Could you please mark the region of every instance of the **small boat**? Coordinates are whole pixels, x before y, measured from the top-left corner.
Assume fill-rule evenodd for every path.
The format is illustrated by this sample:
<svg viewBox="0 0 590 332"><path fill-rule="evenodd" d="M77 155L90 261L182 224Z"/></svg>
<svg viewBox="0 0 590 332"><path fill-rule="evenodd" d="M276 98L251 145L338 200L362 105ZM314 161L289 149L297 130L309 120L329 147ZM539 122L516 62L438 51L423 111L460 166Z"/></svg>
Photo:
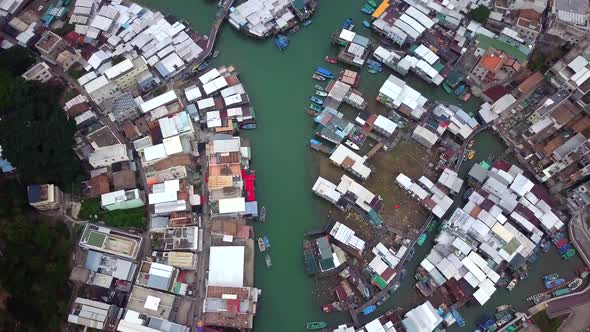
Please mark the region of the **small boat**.
<svg viewBox="0 0 590 332"><path fill-rule="evenodd" d="M283 51L288 47L289 41L288 37L287 37L284 35L280 34L276 36L275 41L275 45L279 50Z"/></svg>
<svg viewBox="0 0 590 332"><path fill-rule="evenodd" d="M263 206L260 211L259 214L258 220L262 222L264 222L266 218L266 208Z"/></svg>
<svg viewBox="0 0 590 332"><path fill-rule="evenodd" d="M324 100L315 96L311 96L310 95L309 100L312 102L318 105L322 105L324 101Z"/></svg>
<svg viewBox="0 0 590 332"><path fill-rule="evenodd" d="M389 299L390 296L387 294L381 298L376 302L376 306L380 306L381 305L388 299Z"/></svg>
<svg viewBox="0 0 590 332"><path fill-rule="evenodd" d="M326 79L326 77L316 74L313 74L312 77L314 80L321 81L325 81Z"/></svg>
<svg viewBox="0 0 590 332"><path fill-rule="evenodd" d="M375 69L371 68L370 68L366 71L368 71L368 73L374 74L379 73L379 71Z"/></svg>
<svg viewBox="0 0 590 332"><path fill-rule="evenodd" d="M318 84L315 84L314 87L317 91L318 90L324 91L325 89L325 88Z"/></svg>
<svg viewBox="0 0 590 332"><path fill-rule="evenodd" d="M263 238L259 237L257 241L258 243L258 247L261 253L266 251L266 246L265 246Z"/></svg>
<svg viewBox="0 0 590 332"><path fill-rule="evenodd" d="M312 21L311 19L308 19L303 22L303 26L306 27L310 25L311 25Z"/></svg>
<svg viewBox="0 0 590 332"><path fill-rule="evenodd" d="M561 278L558 278L558 279L547 281L546 280L545 285L546 289L551 289L562 285L565 283L565 279Z"/></svg>
<svg viewBox="0 0 590 332"><path fill-rule="evenodd" d="M317 330L322 329L327 327L327 323L320 321L318 322L307 322L306 325L306 329L309 330Z"/></svg>
<svg viewBox="0 0 590 332"><path fill-rule="evenodd" d="M352 149L357 151L361 149L360 148L358 145L351 141L347 139L348 140L345 140L344 144Z"/></svg>
<svg viewBox="0 0 590 332"><path fill-rule="evenodd" d="M325 59L326 62L330 63L335 64L337 63L337 59L332 58L328 56L326 56Z"/></svg>
<svg viewBox="0 0 590 332"><path fill-rule="evenodd" d="M557 297L565 295L569 294L573 291L569 288L563 288L558 290L557 290L551 293L555 297Z"/></svg>
<svg viewBox="0 0 590 332"><path fill-rule="evenodd" d="M370 15L374 13L375 10L376 9L367 4L366 4L362 7L361 7L360 11L365 14Z"/></svg>
<svg viewBox="0 0 590 332"><path fill-rule="evenodd" d="M458 326L460 327L464 327L465 326L465 322L462 317L459 313L459 312L454 309L452 309L451 312L452 316L454 317L456 321Z"/></svg>
<svg viewBox="0 0 590 332"><path fill-rule="evenodd" d="M374 311L375 311L376 307L375 305L371 305L362 310L363 315L368 315Z"/></svg>
<svg viewBox="0 0 590 332"><path fill-rule="evenodd" d="M242 129L256 129L256 124L245 124L240 127Z"/></svg>
<svg viewBox="0 0 590 332"><path fill-rule="evenodd" d="M342 27L344 29L349 29L352 24L353 21L352 18L348 18L343 22Z"/></svg>
<svg viewBox="0 0 590 332"><path fill-rule="evenodd" d="M513 278L507 286L507 290L511 291L515 287L518 282L518 278Z"/></svg>
<svg viewBox="0 0 590 332"><path fill-rule="evenodd" d="M559 247L559 251L558 249L560 255L565 253L570 249L570 245L568 244L566 244L560 248Z"/></svg>
<svg viewBox="0 0 590 332"><path fill-rule="evenodd" d="M314 104L310 104L309 107L309 109L319 112L323 111L322 110L322 107L319 106Z"/></svg>
<svg viewBox="0 0 590 332"><path fill-rule="evenodd" d="M264 235L263 237L263 241L266 248L270 248L271 246L269 239L267 235Z"/></svg>
<svg viewBox="0 0 590 332"><path fill-rule="evenodd" d="M289 31L290 34L293 34L297 32L298 30L299 32L300 26L298 25L296 25L292 27Z"/></svg>
<svg viewBox="0 0 590 332"><path fill-rule="evenodd" d="M377 7L377 5L375 1L373 0L368 0L367 3L371 6L375 8Z"/></svg>
<svg viewBox="0 0 590 332"><path fill-rule="evenodd" d="M580 287L582 284L582 280L581 278L577 278L568 284L568 288L573 291Z"/></svg>
<svg viewBox="0 0 590 332"><path fill-rule="evenodd" d="M212 58L215 58L219 55L220 51L219 50L215 50L212 56Z"/></svg>
<svg viewBox="0 0 590 332"><path fill-rule="evenodd" d="M558 279L559 275L555 273L553 274L547 275L543 277L544 282L551 281L557 279Z"/></svg>
<svg viewBox="0 0 590 332"><path fill-rule="evenodd" d="M496 311L499 312L504 311L510 308L510 305L508 305L504 304L506 305L501 305L497 307L496 306Z"/></svg>
<svg viewBox="0 0 590 332"><path fill-rule="evenodd" d="M567 260L574 256L576 252L576 250L572 248L573 249L568 250L565 254L562 255L562 258L565 260Z"/></svg>
<svg viewBox="0 0 590 332"><path fill-rule="evenodd" d="M269 253L266 253L265 256L265 261L267 268L270 268L272 264L271 262L271 258Z"/></svg>
<svg viewBox="0 0 590 332"><path fill-rule="evenodd" d="M332 79L335 77L333 73L324 67L318 66L316 69L315 73L322 76L327 78Z"/></svg>
<svg viewBox="0 0 590 332"><path fill-rule="evenodd" d="M365 27L369 28L371 27L371 23L365 19L364 20L363 18L362 23Z"/></svg>
<svg viewBox="0 0 590 332"><path fill-rule="evenodd" d="M466 102L470 99L471 95L471 93L467 93L463 98L463 101Z"/></svg>
<svg viewBox="0 0 590 332"><path fill-rule="evenodd" d="M327 92L319 90L316 90L315 93L315 95L322 97L326 97L328 94Z"/></svg>
<svg viewBox="0 0 590 332"><path fill-rule="evenodd" d="M209 67L209 63L208 62L204 62L200 64L197 67L197 71L202 71Z"/></svg>
<svg viewBox="0 0 590 332"><path fill-rule="evenodd" d="M475 151L473 150L469 150L468 154L467 155L467 159L469 160L473 159L475 155Z"/></svg>
<svg viewBox="0 0 590 332"><path fill-rule="evenodd" d="M316 117L314 116L316 116L320 113L319 112L311 109L308 109L307 112L308 115Z"/></svg>
<svg viewBox="0 0 590 332"><path fill-rule="evenodd" d="M422 233L424 234L421 234L417 241L418 246L422 246L425 241L427 237L426 233Z"/></svg>

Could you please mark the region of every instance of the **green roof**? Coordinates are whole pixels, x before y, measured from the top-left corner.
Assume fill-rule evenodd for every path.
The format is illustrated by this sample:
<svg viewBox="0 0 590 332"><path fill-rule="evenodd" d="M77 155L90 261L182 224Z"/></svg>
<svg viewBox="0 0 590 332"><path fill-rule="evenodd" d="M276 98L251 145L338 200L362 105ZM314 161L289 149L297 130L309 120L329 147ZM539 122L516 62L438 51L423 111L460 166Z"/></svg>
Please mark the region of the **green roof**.
<svg viewBox="0 0 590 332"><path fill-rule="evenodd" d="M334 268L335 266L334 262L332 258L328 258L330 259L325 259L320 261L320 265L323 271L326 271Z"/></svg>
<svg viewBox="0 0 590 332"><path fill-rule="evenodd" d="M99 232L91 231L87 239L87 243L92 246L97 247L102 247L107 235Z"/></svg>
<svg viewBox="0 0 590 332"><path fill-rule="evenodd" d="M305 252L304 255L304 262L306 269L307 273L317 273L318 271L318 266L315 258L312 252Z"/></svg>
<svg viewBox="0 0 590 332"><path fill-rule="evenodd" d="M383 224L383 220L381 216L373 209L371 209L368 214L368 216L371 222L376 225L379 226Z"/></svg>
<svg viewBox="0 0 590 332"><path fill-rule="evenodd" d="M515 238L514 237L511 241L506 244L503 248L509 255L512 255L518 248L521 245L519 241Z"/></svg>
<svg viewBox="0 0 590 332"><path fill-rule="evenodd" d="M374 274L372 278L372 282L378 286L379 288L384 289L386 286L387 288L387 283L382 277L377 274Z"/></svg>
<svg viewBox="0 0 590 332"><path fill-rule="evenodd" d="M498 50L504 51L506 53L517 60L522 63L527 59L527 55L520 50L519 48L501 41L501 40L491 38L484 35L479 34L479 47L486 50L492 47Z"/></svg>

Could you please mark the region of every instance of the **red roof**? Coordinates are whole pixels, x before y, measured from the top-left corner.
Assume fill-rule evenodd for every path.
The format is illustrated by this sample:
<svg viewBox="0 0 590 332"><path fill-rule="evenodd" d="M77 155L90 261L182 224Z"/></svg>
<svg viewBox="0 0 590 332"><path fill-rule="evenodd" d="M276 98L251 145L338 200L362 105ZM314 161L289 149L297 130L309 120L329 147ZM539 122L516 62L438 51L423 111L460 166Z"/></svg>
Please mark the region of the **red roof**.
<svg viewBox="0 0 590 332"><path fill-rule="evenodd" d="M235 313L236 313L240 312L239 307L240 309L240 300L238 299L228 299L226 303L227 303L227 308L228 312Z"/></svg>
<svg viewBox="0 0 590 332"><path fill-rule="evenodd" d="M485 95L495 102L503 96L507 94L510 90L505 87L499 85L490 88L485 91L484 92Z"/></svg>
<svg viewBox="0 0 590 332"><path fill-rule="evenodd" d="M249 201L254 201L256 200L255 193L255 187L254 182L256 178L255 174L246 174L244 170L242 170L242 177L244 181L244 186L246 193L246 201L251 202Z"/></svg>

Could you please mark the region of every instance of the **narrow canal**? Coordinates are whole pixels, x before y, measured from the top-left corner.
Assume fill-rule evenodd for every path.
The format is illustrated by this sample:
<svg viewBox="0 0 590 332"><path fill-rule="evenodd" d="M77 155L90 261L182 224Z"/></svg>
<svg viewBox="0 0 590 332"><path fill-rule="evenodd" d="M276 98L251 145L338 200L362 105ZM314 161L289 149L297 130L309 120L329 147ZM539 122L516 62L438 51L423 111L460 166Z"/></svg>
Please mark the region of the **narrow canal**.
<svg viewBox="0 0 590 332"><path fill-rule="evenodd" d="M246 37L226 24L222 27L215 48L221 52L213 64L234 64L241 73L241 77L252 101L258 122L258 129L245 133L252 141L253 165L257 172L256 189L259 203L268 209L267 223L255 226L257 234L268 234L271 242L272 270L267 270L260 255L256 262L256 286L264 290L255 323L255 329L262 332L281 331L303 332L305 321L323 320L333 325L349 318L342 314L322 315L314 281L304 273L301 245L304 231L324 225L327 204L312 194L311 187L318 173L318 164L306 144L313 133L312 119L305 113L305 106L309 104L307 97L312 91L311 75L317 65L329 66L323 60L326 55L334 55L335 51L330 45L329 37L347 17L353 17L359 33L370 36L369 30L362 26L361 2L351 1L322 0L311 26L303 28L293 36L287 52L281 53L274 46L272 40L261 41ZM143 4L186 20L200 32L207 33L217 10L215 1L193 0L140 0ZM380 307L381 312L395 306L412 307L416 300L412 277L416 267L430 248L426 245L419 249L409 267L406 281L386 305ZM361 79L361 88L372 109L383 110L374 102L378 89L389 74L371 75L364 72ZM418 79L410 77L405 80L430 99L457 102L455 98L447 94L441 89L435 89ZM478 150L482 145L480 157L489 153L500 154L503 148L492 135L486 134L478 138ZM512 302L536 291L519 285L514 293L509 295L502 290L489 302L498 303ZM531 275L531 280L545 273L553 272L559 261L558 257L546 256L537 263L538 276ZM462 312L469 324L483 312L495 306L491 304L484 308L476 307ZM467 111L477 111L477 102L473 100L464 106Z"/></svg>

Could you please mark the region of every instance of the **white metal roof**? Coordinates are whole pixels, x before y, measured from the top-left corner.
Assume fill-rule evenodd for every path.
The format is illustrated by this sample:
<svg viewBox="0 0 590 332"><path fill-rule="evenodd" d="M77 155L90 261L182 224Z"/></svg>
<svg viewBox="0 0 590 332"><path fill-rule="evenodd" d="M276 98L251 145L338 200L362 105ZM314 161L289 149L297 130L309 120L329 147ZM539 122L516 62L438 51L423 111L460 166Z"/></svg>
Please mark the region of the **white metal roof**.
<svg viewBox="0 0 590 332"><path fill-rule="evenodd" d="M389 136L393 134L393 133L397 127L397 124L389 119L379 114L374 122L374 125L387 133L388 133Z"/></svg>
<svg viewBox="0 0 590 332"><path fill-rule="evenodd" d="M243 197L236 197L238 198L233 198L223 199L219 200L219 213L221 214L232 213L240 213L245 212L245 198Z"/></svg>
<svg viewBox="0 0 590 332"><path fill-rule="evenodd" d="M146 161L150 161L166 157L167 156L166 151L164 144L156 144L158 145L149 146L144 149L143 148L144 157Z"/></svg>
<svg viewBox="0 0 590 332"><path fill-rule="evenodd" d="M105 69L104 75L111 80L128 71L133 68L133 64L131 60L129 59L125 59L125 60L117 64L106 70Z"/></svg>
<svg viewBox="0 0 590 332"><path fill-rule="evenodd" d="M208 285L212 286L233 287L243 287L244 259L244 253L245 251L243 246L213 246L210 248L209 269L209 275Z"/></svg>
<svg viewBox="0 0 590 332"><path fill-rule="evenodd" d="M342 29L341 34L340 32L339 38L344 40L348 42L352 42L353 38L355 37L356 33L350 30L344 29Z"/></svg>
<svg viewBox="0 0 590 332"><path fill-rule="evenodd" d="M204 110L215 106L215 102L213 98L211 97L209 98L202 99L197 101L197 106L199 110Z"/></svg>
<svg viewBox="0 0 590 332"><path fill-rule="evenodd" d="M219 71L215 68L212 69L199 77L200 82L203 84L205 84L211 81L220 76L220 75Z"/></svg>
<svg viewBox="0 0 590 332"><path fill-rule="evenodd" d="M91 94L108 85L110 82L105 76L101 75L102 76L99 76L95 79L84 85L84 87L88 94Z"/></svg>
<svg viewBox="0 0 590 332"><path fill-rule="evenodd" d="M201 94L200 88L195 85L192 85L184 90L185 94L186 97L189 102L191 102L198 99L202 97L202 92Z"/></svg>
<svg viewBox="0 0 590 332"><path fill-rule="evenodd" d="M145 102L140 105L140 109L142 110L142 113L146 113L160 106L165 105L174 101L177 100L177 96L174 90L171 90L167 92L149 100Z"/></svg>

